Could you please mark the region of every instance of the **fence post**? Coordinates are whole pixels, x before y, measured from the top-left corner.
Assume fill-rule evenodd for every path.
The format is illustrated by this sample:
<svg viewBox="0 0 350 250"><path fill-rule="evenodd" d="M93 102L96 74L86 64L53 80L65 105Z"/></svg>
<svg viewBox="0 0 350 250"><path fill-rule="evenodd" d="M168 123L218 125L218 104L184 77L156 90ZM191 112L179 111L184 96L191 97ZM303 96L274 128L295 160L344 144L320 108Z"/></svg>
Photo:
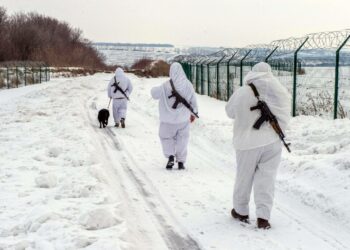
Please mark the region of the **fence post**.
<svg viewBox="0 0 350 250"><path fill-rule="evenodd" d="M181 64L185 73L186 77L188 77L188 73L187 64L186 62L182 62Z"/></svg>
<svg viewBox="0 0 350 250"><path fill-rule="evenodd" d="M189 66L188 62L186 62L184 63L186 70L186 72L185 72L188 79L189 79Z"/></svg>
<svg viewBox="0 0 350 250"><path fill-rule="evenodd" d="M199 79L200 81L199 77L200 73L199 75L199 63L200 61L196 63L196 91L198 94Z"/></svg>
<svg viewBox="0 0 350 250"><path fill-rule="evenodd" d="M34 67L32 67L32 80L33 80L32 84L35 84L34 71Z"/></svg>
<svg viewBox="0 0 350 250"><path fill-rule="evenodd" d="M7 67L7 74L6 72L7 76L6 75L7 78L7 84L8 90L10 88L9 81L9 68L7 65L6 69Z"/></svg>
<svg viewBox="0 0 350 250"><path fill-rule="evenodd" d="M294 60L293 81L293 104L292 108L293 108L292 112L292 116L295 117L296 115L296 100L297 76L297 55L301 48L302 48L309 38L310 37L306 37L306 39L304 41L297 49L294 53Z"/></svg>
<svg viewBox="0 0 350 250"><path fill-rule="evenodd" d="M203 95L204 82L203 81L203 65L204 61L202 62L201 63L201 94Z"/></svg>
<svg viewBox="0 0 350 250"><path fill-rule="evenodd" d="M348 41L350 37L350 34L339 47L336 51L336 57L335 74L335 84L334 101L334 119L337 119L338 107L338 102L339 84L339 66L340 54L340 50L345 46Z"/></svg>
<svg viewBox="0 0 350 250"><path fill-rule="evenodd" d="M26 87L27 83L27 79L26 75L27 73L27 69L25 65L24 70L24 83Z"/></svg>
<svg viewBox="0 0 350 250"><path fill-rule="evenodd" d="M230 72L230 63L234 58L237 53L237 50L228 61L227 64L227 100L229 100L230 94L230 85L229 80L230 76L229 78Z"/></svg>
<svg viewBox="0 0 350 250"><path fill-rule="evenodd" d="M240 63L240 86L243 86L243 62L246 58L251 52L253 50L249 50L241 60Z"/></svg>
<svg viewBox="0 0 350 250"><path fill-rule="evenodd" d="M220 86L219 87L220 83L219 85L220 78L220 74L219 70L220 68L220 64L224 59L227 56L223 56L217 63L216 68L216 73L217 71L216 77L217 75L216 79L217 77L216 81L217 80L216 84L217 86L217 99L222 100L220 99L221 95Z"/></svg>
<svg viewBox="0 0 350 250"><path fill-rule="evenodd" d="M208 91L207 89L208 93L208 96L212 96L210 94L210 64L214 62L215 60L216 59L213 60L208 62L207 65L207 67L208 71L207 69L208 79Z"/></svg>
<svg viewBox="0 0 350 250"><path fill-rule="evenodd" d="M199 66L198 68L200 60L199 62L196 62L196 79L195 83L196 81L196 85L195 89L198 94L199 77Z"/></svg>
<svg viewBox="0 0 350 250"><path fill-rule="evenodd" d="M190 62L190 69L191 83L193 80L193 64L194 63Z"/></svg>
<svg viewBox="0 0 350 250"><path fill-rule="evenodd" d="M201 82L199 82L199 77L202 78L202 77L201 71L201 67L203 61L203 59L200 59L197 63L197 64L196 68L197 69L196 72L196 92L199 93L198 88L199 90L199 85L203 83L201 83L202 81L202 80L201 78ZM201 66L200 67L197 67L197 66Z"/></svg>
<svg viewBox="0 0 350 250"><path fill-rule="evenodd" d="M191 73L190 68L190 64L191 63L187 62L187 69L188 73L187 71L188 75L187 77L190 82L191 80L191 75L190 71Z"/></svg>
<svg viewBox="0 0 350 250"><path fill-rule="evenodd" d="M270 57L271 57L278 48L278 46L276 46L269 54L265 59L265 61L267 64Z"/></svg>
<svg viewBox="0 0 350 250"><path fill-rule="evenodd" d="M191 81L193 85L195 80L196 75L195 60L194 58L191 63L191 68L192 66L191 73Z"/></svg>
<svg viewBox="0 0 350 250"><path fill-rule="evenodd" d="M17 66L15 67L16 73L16 86L18 89L18 84L19 80L18 75L18 67Z"/></svg>
<svg viewBox="0 0 350 250"><path fill-rule="evenodd" d="M186 62L186 72L185 72L188 80L190 80L189 66L189 64L190 63Z"/></svg>
<svg viewBox="0 0 350 250"><path fill-rule="evenodd" d="M208 80L207 85L208 85L207 88L207 95L210 96L210 65L211 61L210 60L207 64L207 82Z"/></svg>
<svg viewBox="0 0 350 250"><path fill-rule="evenodd" d="M208 77L209 76L208 71L209 67L208 66L208 62L210 62L210 59L208 60L203 61L203 70L202 77L204 80L204 68L206 65L207 69L207 81L209 80ZM203 95L205 95L204 86L204 81L203 79L202 94ZM208 88L208 84L207 82L207 86ZM208 93L206 94L209 95ZM206 90L208 91L208 89Z"/></svg>

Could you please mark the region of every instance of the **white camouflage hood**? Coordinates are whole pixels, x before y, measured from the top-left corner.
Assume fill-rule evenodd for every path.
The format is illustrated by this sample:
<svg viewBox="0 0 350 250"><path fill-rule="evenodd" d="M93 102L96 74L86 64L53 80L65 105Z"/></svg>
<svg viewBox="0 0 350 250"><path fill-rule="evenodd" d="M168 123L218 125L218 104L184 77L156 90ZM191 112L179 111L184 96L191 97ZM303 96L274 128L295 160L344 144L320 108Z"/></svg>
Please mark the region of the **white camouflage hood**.
<svg viewBox="0 0 350 250"><path fill-rule="evenodd" d="M115 72L115 76L117 80L117 81L121 81L125 79L126 77L124 72L123 69L118 67Z"/></svg>
<svg viewBox="0 0 350 250"><path fill-rule="evenodd" d="M244 80L245 84L253 83L256 87L262 100L266 101L271 109L278 117L280 119L285 122L289 120L289 114L290 110L291 102L290 96L286 88L281 84L277 78L273 76L272 71L270 65L264 62L261 62L253 66L252 70L247 74Z"/></svg>
<svg viewBox="0 0 350 250"><path fill-rule="evenodd" d="M183 70L181 64L175 62L171 65L169 74L172 81L177 92L184 98L188 101L189 101L194 93L194 90L192 84L187 78L184 71ZM165 102L167 106L167 110L170 112L176 112L180 113L183 112L183 109L187 109L181 104L180 103L177 109L172 109L172 105L174 104L175 100L175 98L169 98L167 97L171 95L172 89L170 83L170 81L168 81L163 84L163 97Z"/></svg>
<svg viewBox="0 0 350 250"><path fill-rule="evenodd" d="M193 89L192 84L187 78L181 64L175 62L171 65L169 74L174 84L174 86L177 91L181 96L187 100L189 100L193 93Z"/></svg>

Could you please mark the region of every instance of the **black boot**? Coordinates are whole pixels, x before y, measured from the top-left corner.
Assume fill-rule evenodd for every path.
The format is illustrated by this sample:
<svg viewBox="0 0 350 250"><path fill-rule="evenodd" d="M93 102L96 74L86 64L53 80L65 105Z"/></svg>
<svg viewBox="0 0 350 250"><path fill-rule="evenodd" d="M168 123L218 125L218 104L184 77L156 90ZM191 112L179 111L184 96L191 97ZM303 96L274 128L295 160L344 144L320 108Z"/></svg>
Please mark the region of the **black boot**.
<svg viewBox="0 0 350 250"><path fill-rule="evenodd" d="M174 156L170 155L172 156L169 156L169 158L168 162L166 166L166 169L171 170L173 168L174 164Z"/></svg>
<svg viewBox="0 0 350 250"><path fill-rule="evenodd" d="M115 123L115 127L119 128L117 127L119 127L119 123Z"/></svg>
<svg viewBox="0 0 350 250"><path fill-rule="evenodd" d="M249 216L247 215L241 215L236 212L235 209L232 209L231 212L232 217L236 219L237 219L242 222L250 224L249 223Z"/></svg>
<svg viewBox="0 0 350 250"><path fill-rule="evenodd" d="M270 223L268 222L269 221L261 218L258 218L257 221L257 227L261 229L270 229L271 227Z"/></svg>
<svg viewBox="0 0 350 250"><path fill-rule="evenodd" d="M184 170L185 168L184 163L182 162L178 162L178 169L180 170Z"/></svg>
<svg viewBox="0 0 350 250"><path fill-rule="evenodd" d="M122 118L120 122L121 122L121 127L124 128L125 128L125 118Z"/></svg>

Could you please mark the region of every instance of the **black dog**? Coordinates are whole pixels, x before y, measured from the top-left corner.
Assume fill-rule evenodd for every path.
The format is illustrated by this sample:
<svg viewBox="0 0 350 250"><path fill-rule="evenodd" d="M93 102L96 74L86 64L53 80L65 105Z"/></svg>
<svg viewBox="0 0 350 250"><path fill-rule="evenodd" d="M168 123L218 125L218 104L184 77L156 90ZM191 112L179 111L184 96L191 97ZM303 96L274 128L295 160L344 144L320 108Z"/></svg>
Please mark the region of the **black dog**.
<svg viewBox="0 0 350 250"><path fill-rule="evenodd" d="M100 124L100 128L102 128L102 125L104 129L108 124L108 120L110 113L109 115L109 110L105 109L101 109L98 114L98 120Z"/></svg>

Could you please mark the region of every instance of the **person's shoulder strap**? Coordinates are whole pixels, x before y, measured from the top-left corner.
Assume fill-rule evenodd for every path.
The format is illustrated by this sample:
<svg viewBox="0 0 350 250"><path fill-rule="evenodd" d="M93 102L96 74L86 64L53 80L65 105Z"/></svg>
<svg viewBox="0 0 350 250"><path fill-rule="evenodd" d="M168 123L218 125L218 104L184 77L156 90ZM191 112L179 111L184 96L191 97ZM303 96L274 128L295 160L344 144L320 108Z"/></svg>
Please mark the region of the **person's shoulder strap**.
<svg viewBox="0 0 350 250"><path fill-rule="evenodd" d="M255 96L258 100L259 98L259 91L258 93L256 86L252 83L247 84L249 85L254 93Z"/></svg>
<svg viewBox="0 0 350 250"><path fill-rule="evenodd" d="M176 90L173 82L171 78L170 80L170 84L173 91L176 92Z"/></svg>

